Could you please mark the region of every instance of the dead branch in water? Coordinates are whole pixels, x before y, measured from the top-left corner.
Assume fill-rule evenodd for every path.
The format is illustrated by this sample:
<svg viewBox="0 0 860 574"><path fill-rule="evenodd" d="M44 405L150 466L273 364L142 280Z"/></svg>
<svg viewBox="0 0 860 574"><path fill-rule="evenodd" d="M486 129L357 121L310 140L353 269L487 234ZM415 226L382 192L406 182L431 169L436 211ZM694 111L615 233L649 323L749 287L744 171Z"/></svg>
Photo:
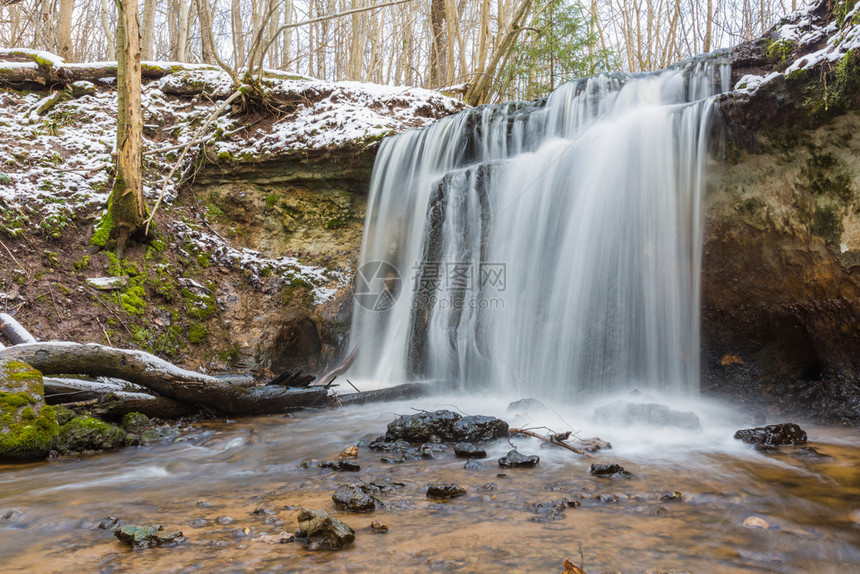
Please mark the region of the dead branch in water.
<svg viewBox="0 0 860 574"><path fill-rule="evenodd" d="M517 434L522 434L536 438L549 443L553 445L565 448L577 454L590 458L595 458L594 456L582 450L576 448L565 442L570 433L543 435L532 430L527 429L509 428L509 437L513 436Z"/></svg>

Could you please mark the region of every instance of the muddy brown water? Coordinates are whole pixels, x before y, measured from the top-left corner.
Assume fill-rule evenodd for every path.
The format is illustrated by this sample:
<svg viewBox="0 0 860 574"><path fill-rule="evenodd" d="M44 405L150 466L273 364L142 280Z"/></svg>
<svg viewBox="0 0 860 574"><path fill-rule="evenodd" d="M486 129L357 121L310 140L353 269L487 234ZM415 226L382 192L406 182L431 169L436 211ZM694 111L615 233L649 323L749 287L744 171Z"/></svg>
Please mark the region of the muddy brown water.
<svg viewBox="0 0 860 574"><path fill-rule="evenodd" d="M0 515L17 508L21 514L0 522L0 572L560 572L566 558L592 572L643 572L651 569L694 572L860 572L860 433L855 429L806 426L812 446L825 456L763 455L730 438L739 421L731 409L703 408L705 432L601 427L572 412L506 418L515 424L547 424L557 430L577 430L582 437L597 433L615 447L597 455L597 462L618 462L635 475L632 480L607 480L588 475L589 460L530 438L514 440L523 453L541 455L541 465L533 469L502 470L495 461L511 448L504 440L492 445L479 470L466 471L450 449L435 460L395 464L381 463L381 454L360 447L360 473L300 468L304 459L335 459L345 446L380 435L396 413L412 413L414 408L460 408L471 414L504 415L505 400L456 398L419 400L196 425L176 441L93 456L22 465L0 465ZM296 531L299 507L335 509L330 496L338 484L387 479L405 485L382 497L388 507L366 514L337 513L356 530L356 543L340 551L308 551L302 543L270 544L260 540L262 535ZM188 541L176 547L133 551L97 525L108 514L130 524L161 523L167 529L182 529ZM442 502L427 499L423 489L434 480L456 481L468 490L466 496ZM564 497L579 500L583 506L566 509L557 520L544 521L527 506ZM766 530L743 526L747 517L760 517L770 526ZM388 524L389 532L379 535L368 527L374 519ZM683 501L662 500L664 494L682 492ZM201 518L209 524L194 528L190 521ZM233 524L218 524L221 515L233 518ZM257 508L269 509L269 514L252 515Z"/></svg>

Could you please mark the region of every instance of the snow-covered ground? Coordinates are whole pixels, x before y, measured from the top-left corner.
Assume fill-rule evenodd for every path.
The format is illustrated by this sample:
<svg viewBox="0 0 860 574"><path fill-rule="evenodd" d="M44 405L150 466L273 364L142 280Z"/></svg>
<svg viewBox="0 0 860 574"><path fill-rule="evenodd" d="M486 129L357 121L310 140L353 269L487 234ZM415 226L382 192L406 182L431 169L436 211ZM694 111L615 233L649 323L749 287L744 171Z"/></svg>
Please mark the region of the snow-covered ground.
<svg viewBox="0 0 860 574"><path fill-rule="evenodd" d="M783 72L772 72L766 75L744 75L735 86L735 90L744 93L754 94L761 86L781 76L790 77L799 71L809 70L824 62L829 62L835 68L850 50L860 49L860 4L856 4L845 16L840 26L835 20L824 24L813 13L819 8L818 4L812 4L787 16L781 21L774 37L774 52L778 53L784 50L786 54L802 54L792 61ZM826 39L825 46L810 53L810 49Z"/></svg>
<svg viewBox="0 0 860 574"><path fill-rule="evenodd" d="M242 163L328 150L371 151L384 136L424 125L465 108L462 103L435 91L349 82L333 83L275 72L266 75L263 85L280 109L266 117L253 117L229 110L201 132L201 126L234 90L228 74L208 66L183 65L181 70L144 85L142 99L144 118L144 193L152 203L164 187L167 204L176 198L183 179L197 160L200 146L195 145L175 174L164 186L165 177L187 142L203 137L208 156L224 163ZM52 94L0 90L0 228L13 236L33 232L35 227L48 236L60 237L65 226L80 217L104 211L113 178L112 155L115 151L117 95L110 76L98 82L96 92L77 98L66 97L43 114L38 112ZM190 222L173 222L171 231L215 256L219 263L244 267L258 274L264 267L288 279L296 276L314 285L318 302L326 299L348 280L340 273L302 265L292 257L269 259L254 250L235 248L228 241ZM55 73L67 65L49 53L31 53L49 64ZM0 67L39 66L35 63L4 62L0 51ZM170 67L170 63L153 63L155 67Z"/></svg>

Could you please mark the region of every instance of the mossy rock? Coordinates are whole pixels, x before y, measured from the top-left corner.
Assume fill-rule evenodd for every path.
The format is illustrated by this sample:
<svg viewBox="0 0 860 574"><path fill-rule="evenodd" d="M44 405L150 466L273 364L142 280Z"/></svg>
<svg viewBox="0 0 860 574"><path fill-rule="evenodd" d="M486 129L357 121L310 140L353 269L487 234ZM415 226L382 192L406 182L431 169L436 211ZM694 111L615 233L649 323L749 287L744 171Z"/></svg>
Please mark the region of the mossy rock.
<svg viewBox="0 0 860 574"><path fill-rule="evenodd" d="M61 453L114 449L124 446L129 442L125 431L113 425L88 416L78 416L60 427L56 447Z"/></svg>
<svg viewBox="0 0 860 574"><path fill-rule="evenodd" d="M144 414L136 412L131 412L124 415L121 421L120 425L123 430L130 433L140 433L150 428L152 424L148 416Z"/></svg>
<svg viewBox="0 0 860 574"><path fill-rule="evenodd" d="M53 407L45 405L42 374L24 362L8 361L0 361L0 460L32 460L44 458L52 448L59 431L59 427Z"/></svg>

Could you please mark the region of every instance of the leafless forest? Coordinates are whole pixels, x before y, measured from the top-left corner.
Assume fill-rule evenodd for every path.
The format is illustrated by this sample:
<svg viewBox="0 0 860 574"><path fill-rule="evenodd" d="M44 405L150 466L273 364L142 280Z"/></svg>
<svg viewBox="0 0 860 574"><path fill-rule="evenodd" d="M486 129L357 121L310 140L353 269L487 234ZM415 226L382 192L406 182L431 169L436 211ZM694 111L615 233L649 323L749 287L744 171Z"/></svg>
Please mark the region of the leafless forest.
<svg viewBox="0 0 860 574"><path fill-rule="evenodd" d="M606 70L643 71L657 69L687 57L752 38L772 26L780 16L800 7L796 0L520 0L214 0L143 0L139 5L142 59L218 64L236 69L258 65L330 80L349 80L437 88L472 83L474 103L541 96L568 79ZM49 50L71 61L96 61L116 59L115 38L119 0L0 0L0 46Z"/></svg>

